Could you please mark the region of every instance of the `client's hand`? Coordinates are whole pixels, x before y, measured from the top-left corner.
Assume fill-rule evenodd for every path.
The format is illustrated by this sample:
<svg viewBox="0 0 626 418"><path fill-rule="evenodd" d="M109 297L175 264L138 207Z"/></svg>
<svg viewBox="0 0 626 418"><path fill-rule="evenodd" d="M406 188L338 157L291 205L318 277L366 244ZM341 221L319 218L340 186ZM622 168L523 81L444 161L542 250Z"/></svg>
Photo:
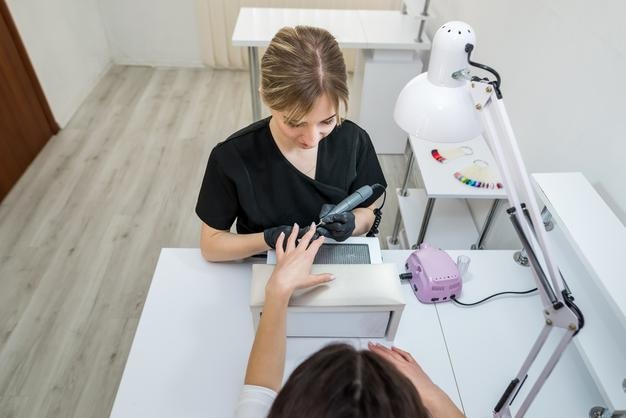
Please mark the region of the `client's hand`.
<svg viewBox="0 0 626 418"><path fill-rule="evenodd" d="M396 347L388 348L383 345L370 342L368 344L369 349L387 360L391 363L414 384L420 394L425 390L431 390L434 384L412 356L411 354Z"/></svg>
<svg viewBox="0 0 626 418"><path fill-rule="evenodd" d="M344 241L351 236L355 228L355 216L351 211L343 212L331 215L327 215L335 206L331 204L324 204L320 212L320 219L325 223L317 228L317 231L320 235L328 237L340 242Z"/></svg>
<svg viewBox="0 0 626 418"><path fill-rule="evenodd" d="M277 264L271 276L266 285L266 298L276 296L289 298L295 290L310 287L333 280L335 278L330 274L311 274L311 267L316 254L325 239L322 237L311 241L316 229L312 227L307 228L307 232L303 235L298 245L296 245L296 240L299 234L299 228L297 224L294 224L293 229L284 246L285 234L280 232L276 242L276 250Z"/></svg>
<svg viewBox="0 0 626 418"><path fill-rule="evenodd" d="M459 417L463 417L462 413L445 393L436 385L432 381L412 356L411 354L396 347L388 348L380 344L369 342L368 347L372 352L376 353L385 359L394 366L405 376L411 381L416 388L424 404L431 413L434 418L444 417L448 418Z"/></svg>
<svg viewBox="0 0 626 418"><path fill-rule="evenodd" d="M282 225L280 226L274 227L264 230L264 239L267 244L272 248L276 248L276 244L279 236L282 234L288 237L292 232L293 227L286 225ZM308 229L308 228L303 230L298 228L298 239L301 238Z"/></svg>

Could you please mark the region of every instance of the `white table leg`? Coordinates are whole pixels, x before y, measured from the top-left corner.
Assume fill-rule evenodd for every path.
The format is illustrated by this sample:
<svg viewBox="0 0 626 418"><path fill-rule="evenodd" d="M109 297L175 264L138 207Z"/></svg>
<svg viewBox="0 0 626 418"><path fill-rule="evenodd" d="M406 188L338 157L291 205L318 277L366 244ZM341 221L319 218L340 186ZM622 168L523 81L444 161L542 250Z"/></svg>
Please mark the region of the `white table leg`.
<svg viewBox="0 0 626 418"><path fill-rule="evenodd" d="M497 210L501 201L500 199L495 199L484 223L477 242L471 246L471 250L484 250L484 243L497 213Z"/></svg>
<svg viewBox="0 0 626 418"><path fill-rule="evenodd" d="M413 247L413 249L418 249L419 245L423 243L427 230L430 219L434 206L436 198L428 198L428 199L420 230L417 242Z"/></svg>
<svg viewBox="0 0 626 418"><path fill-rule="evenodd" d="M260 83L259 82L260 77L259 72L258 47L248 47L248 55L249 61L251 98L252 110L252 118L254 122L261 118L261 106L259 90Z"/></svg>
<svg viewBox="0 0 626 418"><path fill-rule="evenodd" d="M413 169L414 160L415 161L412 148L409 144L408 149L408 163L401 191L399 196L407 196L408 182ZM395 220L394 227L391 238L390 239L390 243L394 245L398 244L398 237L402 221L402 219L399 204ZM409 140L407 137L407 144Z"/></svg>

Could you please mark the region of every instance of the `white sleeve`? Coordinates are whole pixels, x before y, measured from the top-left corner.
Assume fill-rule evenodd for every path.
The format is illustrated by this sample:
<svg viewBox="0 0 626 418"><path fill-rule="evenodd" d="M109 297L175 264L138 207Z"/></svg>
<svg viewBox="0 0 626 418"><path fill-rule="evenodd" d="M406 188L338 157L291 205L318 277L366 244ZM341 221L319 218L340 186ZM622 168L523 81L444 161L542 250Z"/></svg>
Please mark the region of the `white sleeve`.
<svg viewBox="0 0 626 418"><path fill-rule="evenodd" d="M242 388L239 399L236 406L235 413L235 418L266 418L273 402L276 397L276 392L268 388L252 385L244 385Z"/></svg>

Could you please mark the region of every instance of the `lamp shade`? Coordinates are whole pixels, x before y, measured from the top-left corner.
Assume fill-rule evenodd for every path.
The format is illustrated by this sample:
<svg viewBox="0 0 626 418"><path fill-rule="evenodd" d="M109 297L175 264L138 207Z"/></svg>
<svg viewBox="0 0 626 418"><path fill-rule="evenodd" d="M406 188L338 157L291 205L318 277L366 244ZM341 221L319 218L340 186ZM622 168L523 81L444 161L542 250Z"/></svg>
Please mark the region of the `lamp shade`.
<svg viewBox="0 0 626 418"><path fill-rule="evenodd" d="M419 75L411 80L399 94L394 111L394 119L400 128L409 134L421 139L437 142L460 142L472 139L481 134L481 127L467 85L467 81L453 78L451 74L468 66L465 45L475 43L474 33L470 26L462 22L448 22L439 28L434 38L428 72Z"/></svg>

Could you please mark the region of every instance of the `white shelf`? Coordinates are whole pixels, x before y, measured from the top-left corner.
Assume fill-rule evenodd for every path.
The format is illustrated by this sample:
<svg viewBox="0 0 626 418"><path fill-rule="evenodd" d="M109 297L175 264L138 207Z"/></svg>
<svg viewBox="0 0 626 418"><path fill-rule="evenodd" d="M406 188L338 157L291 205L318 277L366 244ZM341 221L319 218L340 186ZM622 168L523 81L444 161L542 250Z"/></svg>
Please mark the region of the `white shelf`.
<svg viewBox="0 0 626 418"><path fill-rule="evenodd" d="M439 143L421 140L411 135L410 143L426 189L430 197L480 199L507 199L506 191L502 189L488 189L472 187L462 183L454 177L454 173L472 165L474 160L483 160L492 168L497 177L501 178L494 158L484 138L480 136L468 141L457 143ZM431 153L432 149L443 149L461 146L468 146L473 150L473 154L455 159L445 163L440 163L433 158Z"/></svg>
<svg viewBox="0 0 626 418"><path fill-rule="evenodd" d="M473 221L467 204L464 199L446 199L436 199L425 237L425 241L432 245L446 249L468 249L477 241L478 233ZM399 207L403 222L405 231L409 246L416 243L419 233L428 198L423 189L407 189L408 196L400 196L400 189L395 189L398 197Z"/></svg>

